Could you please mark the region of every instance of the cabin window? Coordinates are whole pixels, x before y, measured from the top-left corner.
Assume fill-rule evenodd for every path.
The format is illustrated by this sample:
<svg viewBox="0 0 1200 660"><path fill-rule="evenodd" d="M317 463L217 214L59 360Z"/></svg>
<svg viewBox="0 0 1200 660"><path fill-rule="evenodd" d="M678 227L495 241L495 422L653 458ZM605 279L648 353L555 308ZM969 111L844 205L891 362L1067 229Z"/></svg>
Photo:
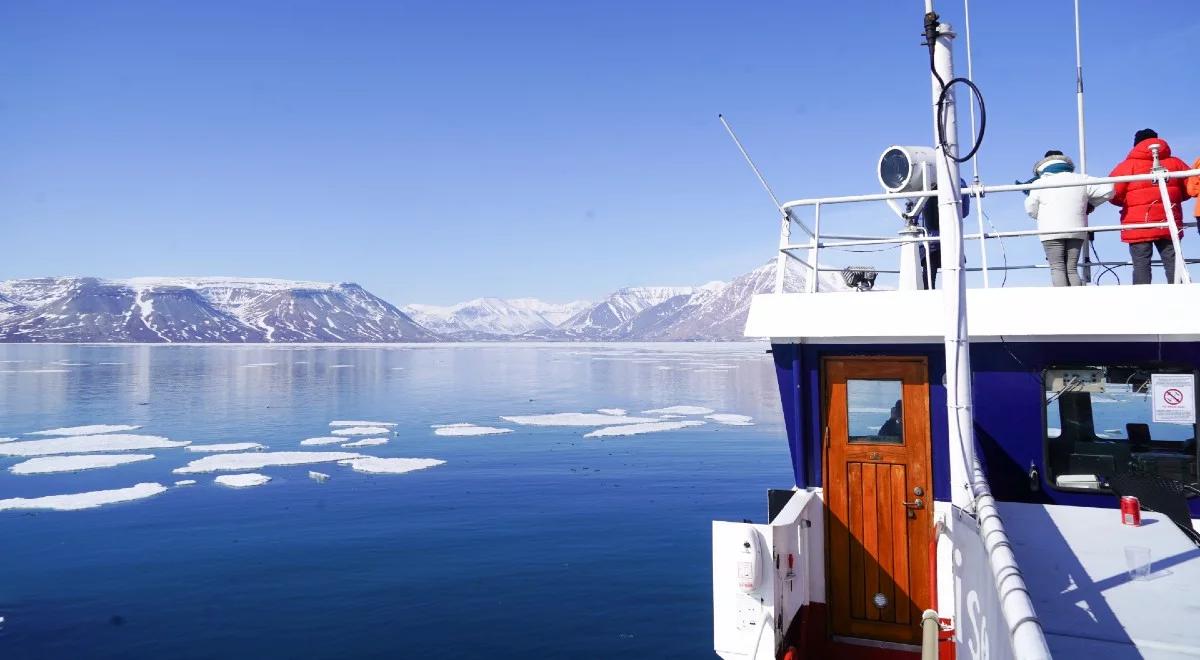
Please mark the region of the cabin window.
<svg viewBox="0 0 1200 660"><path fill-rule="evenodd" d="M1138 470L1190 484L1197 484L1196 376L1194 370L1184 366L1105 365L1099 366L1050 368L1044 372L1046 469L1049 482L1062 489L1102 490L1106 478L1119 473Z"/></svg>
<svg viewBox="0 0 1200 660"><path fill-rule="evenodd" d="M848 379L847 384L847 412L850 443L889 444L903 444L902 380L890 380Z"/></svg>

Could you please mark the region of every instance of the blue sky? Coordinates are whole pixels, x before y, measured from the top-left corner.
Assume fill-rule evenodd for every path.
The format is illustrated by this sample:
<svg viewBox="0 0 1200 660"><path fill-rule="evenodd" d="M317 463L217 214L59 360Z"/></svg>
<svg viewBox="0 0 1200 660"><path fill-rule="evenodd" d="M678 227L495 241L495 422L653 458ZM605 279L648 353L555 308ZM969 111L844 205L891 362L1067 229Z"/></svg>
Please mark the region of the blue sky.
<svg viewBox="0 0 1200 660"><path fill-rule="evenodd" d="M929 82L920 42L921 1L786 2L219 2L6 2L0 9L0 221L5 236L0 278L69 274L106 276L222 274L357 282L395 302L447 303L482 295L594 299L624 284L695 284L734 276L770 259L777 239L776 214L716 120L725 112L781 197L875 192L874 161L889 143L930 143ZM1134 11L1122 0L1083 1L1090 173L1104 174L1129 150L1134 130L1151 125L1187 160L1200 156L1200 70L1195 67L1200 17L1193 0L1162 0ZM1031 163L1049 147L1076 153L1071 1L974 2L972 18L976 79L987 99L990 121L979 165L986 183L1028 178ZM895 231L895 220L880 206L838 210L827 219L850 231ZM1031 228L1017 197L987 199L988 216L998 229ZM1036 241L1027 239L1005 245L1010 263L1035 263L1043 257ZM1097 243L1105 257L1127 256L1114 234ZM962 3L938 6L961 33ZM1116 221L1112 208L1098 212L1094 221Z"/></svg>

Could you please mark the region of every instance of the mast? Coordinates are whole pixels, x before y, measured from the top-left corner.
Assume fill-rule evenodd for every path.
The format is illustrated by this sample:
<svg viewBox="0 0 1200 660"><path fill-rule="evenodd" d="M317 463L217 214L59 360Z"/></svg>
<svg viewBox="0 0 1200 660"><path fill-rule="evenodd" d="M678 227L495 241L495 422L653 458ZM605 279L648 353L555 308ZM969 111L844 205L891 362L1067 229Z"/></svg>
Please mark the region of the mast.
<svg viewBox="0 0 1200 660"><path fill-rule="evenodd" d="M927 39L932 50L931 73L934 125L935 159L937 177L940 242L942 256L945 335L946 398L949 439L951 502L956 507L969 510L973 505L972 479L975 458L973 424L971 368L968 341L966 288L963 249L959 162L954 159L958 156L957 113L953 89L946 91L944 102L939 106L945 87L954 79L952 55L953 32L948 24L939 22L930 0L925 0L926 8L925 26Z"/></svg>
<svg viewBox="0 0 1200 660"><path fill-rule="evenodd" d="M1081 42L1079 0L1074 0L1075 51L1076 57L1076 90L1077 110L1079 173L1087 174L1084 104L1083 75L1081 52ZM1090 250L1093 236L1089 234L1084 237L1083 254L1083 281L1090 284L1092 280L1092 274Z"/></svg>

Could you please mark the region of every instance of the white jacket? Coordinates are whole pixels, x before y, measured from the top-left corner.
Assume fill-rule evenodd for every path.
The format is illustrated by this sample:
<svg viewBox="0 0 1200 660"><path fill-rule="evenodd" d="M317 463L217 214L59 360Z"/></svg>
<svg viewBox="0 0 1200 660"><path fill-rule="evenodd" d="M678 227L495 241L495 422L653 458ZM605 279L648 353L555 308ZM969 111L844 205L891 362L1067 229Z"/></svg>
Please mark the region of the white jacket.
<svg viewBox="0 0 1200 660"><path fill-rule="evenodd" d="M1112 184L1093 184L1083 186L1031 190L1024 204L1028 214L1037 220L1038 230L1057 232L1039 236L1042 241L1061 239L1087 239L1087 232L1075 231L1087 226L1087 205L1098 206L1111 199L1114 192ZM1066 183L1088 181L1093 177L1071 172L1043 174L1038 182Z"/></svg>

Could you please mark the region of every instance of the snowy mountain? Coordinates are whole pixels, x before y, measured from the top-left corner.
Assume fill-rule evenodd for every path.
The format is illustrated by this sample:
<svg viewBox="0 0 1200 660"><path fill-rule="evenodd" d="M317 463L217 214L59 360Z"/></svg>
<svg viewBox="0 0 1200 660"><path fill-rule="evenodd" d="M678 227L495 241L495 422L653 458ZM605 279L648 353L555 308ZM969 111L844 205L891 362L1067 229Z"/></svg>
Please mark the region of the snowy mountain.
<svg viewBox="0 0 1200 660"><path fill-rule="evenodd" d="M247 278L139 278L116 280L76 277L0 281L0 342L397 342L420 341L641 341L740 340L753 295L774 290L775 260L729 282L714 282L696 287L633 287L621 289L599 302L546 303L532 298L512 299L481 298L450 306L411 304L399 309L357 285ZM785 292L805 291L805 273L793 262L785 275ZM821 287L826 290L846 289L837 273L822 274Z"/></svg>
<svg viewBox="0 0 1200 660"><path fill-rule="evenodd" d="M137 278L124 280L71 277L0 281L0 342L373 342L434 341L439 337L415 323L405 313L353 283L334 284L246 278Z"/></svg>
<svg viewBox="0 0 1200 660"><path fill-rule="evenodd" d="M548 303L532 298L510 299L480 298L450 306L439 306L416 304L405 305L401 309L421 325L441 335L465 339L501 339L532 332L554 329L569 318L592 305L584 300L560 304Z"/></svg>
<svg viewBox="0 0 1200 660"><path fill-rule="evenodd" d="M609 339L615 330L638 316L647 310L674 298L691 295L693 289L686 287L630 287L618 290L606 299L579 312L556 327L546 330L527 333L529 338L556 340L598 340Z"/></svg>

